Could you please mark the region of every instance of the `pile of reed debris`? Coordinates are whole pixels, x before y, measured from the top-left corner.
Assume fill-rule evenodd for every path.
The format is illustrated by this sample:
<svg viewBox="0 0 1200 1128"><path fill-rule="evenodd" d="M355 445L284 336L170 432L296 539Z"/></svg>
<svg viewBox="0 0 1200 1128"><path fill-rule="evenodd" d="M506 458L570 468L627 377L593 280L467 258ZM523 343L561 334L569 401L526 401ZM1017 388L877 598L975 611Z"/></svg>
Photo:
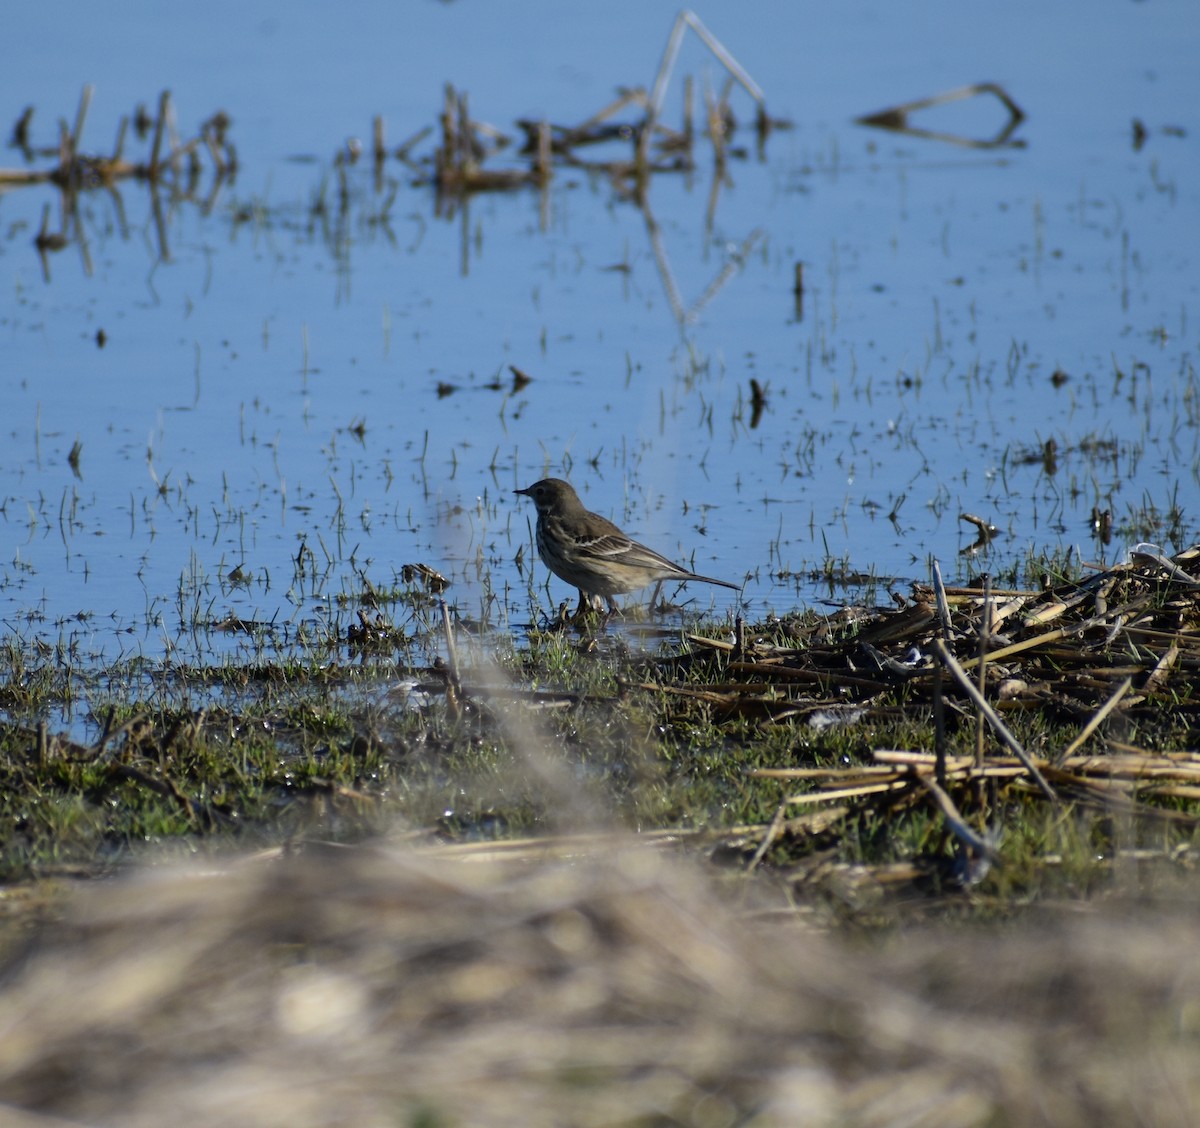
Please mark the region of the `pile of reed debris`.
<svg viewBox="0 0 1200 1128"><path fill-rule="evenodd" d="M785 794L754 861L783 833L821 831L862 804L885 804L890 812L914 802L934 803L962 847L953 876L967 884L980 880L997 850L999 828L973 829L958 811L965 799L986 824L989 788L994 808L997 786L1058 803L1068 801L1112 813L1193 827L1200 821L1193 805L1200 797L1200 754L1190 738L1184 747L1142 747L1124 738L1130 729L1190 733L1200 704L1200 546L1168 559L1150 546L1139 546L1126 562L1081 579L1034 590L992 590L989 586L945 588L936 567L933 586L920 586L893 611L844 610L828 617L806 615L755 641L742 626L734 643L690 635L695 650L662 664L663 668L712 660L723 679L704 686L646 682L642 689L705 703L719 719L771 726L804 722L817 728L883 720L924 708L932 711L937 735L933 749L873 749L868 764L836 767L802 765L755 770L754 777L781 781L796 793ZM1059 747L1024 748L1003 718L1032 710L1051 721L1077 725L1073 739ZM976 724L974 755L946 754L947 727ZM810 810L825 804L822 814L790 818L799 808Z"/></svg>

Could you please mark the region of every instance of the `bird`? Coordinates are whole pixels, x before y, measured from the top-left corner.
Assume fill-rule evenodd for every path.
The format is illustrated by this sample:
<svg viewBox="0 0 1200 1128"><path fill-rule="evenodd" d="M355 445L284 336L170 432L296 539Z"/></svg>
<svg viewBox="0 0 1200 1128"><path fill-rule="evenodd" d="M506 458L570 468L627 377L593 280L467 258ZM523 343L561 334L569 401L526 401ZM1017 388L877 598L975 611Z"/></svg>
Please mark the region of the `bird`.
<svg viewBox="0 0 1200 1128"><path fill-rule="evenodd" d="M562 479L548 478L513 492L531 498L537 509L536 542L539 554L549 571L578 589L580 596L576 617L595 606L596 598L606 598L610 615L619 611L614 596L656 584L653 606L663 582L699 581L740 591L737 584L693 573L627 536L614 522L586 509L572 486Z"/></svg>

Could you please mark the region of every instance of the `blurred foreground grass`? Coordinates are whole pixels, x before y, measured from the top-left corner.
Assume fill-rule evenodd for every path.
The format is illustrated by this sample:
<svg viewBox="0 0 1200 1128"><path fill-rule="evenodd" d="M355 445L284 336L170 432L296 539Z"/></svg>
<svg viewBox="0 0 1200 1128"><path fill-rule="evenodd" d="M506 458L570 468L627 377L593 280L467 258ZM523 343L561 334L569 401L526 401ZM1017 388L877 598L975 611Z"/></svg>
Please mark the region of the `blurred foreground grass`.
<svg viewBox="0 0 1200 1128"><path fill-rule="evenodd" d="M0 995L0 1120L13 1125L571 1125L1002 1125L1195 1124L1200 1116L1200 972L1195 881L1148 899L1114 898L1099 908L1047 903L1016 925L997 929L915 927L875 937L814 928L761 883L732 898L694 865L616 834L565 857L457 857L411 848L313 848L288 858L274 852L218 869L159 869L92 886L72 902L63 919L8 954Z"/></svg>

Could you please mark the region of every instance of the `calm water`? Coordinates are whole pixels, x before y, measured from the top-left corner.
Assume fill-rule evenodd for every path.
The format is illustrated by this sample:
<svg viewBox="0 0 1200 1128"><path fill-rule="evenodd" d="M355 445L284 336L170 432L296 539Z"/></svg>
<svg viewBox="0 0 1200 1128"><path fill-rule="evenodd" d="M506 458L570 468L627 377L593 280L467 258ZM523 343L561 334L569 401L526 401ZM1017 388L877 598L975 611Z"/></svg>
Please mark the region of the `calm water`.
<svg viewBox="0 0 1200 1128"><path fill-rule="evenodd" d="M725 0L696 11L765 91L769 111L796 126L771 135L761 160L745 125L710 215L714 163L706 142L694 174L655 176L643 211L602 174L558 167L549 190L480 196L442 216L415 168L390 160L379 191L366 161L349 170L344 210L332 158L382 113L392 147L437 121L445 81L469 92L472 116L511 133L522 116L576 125L610 101L617 86L651 85L676 9L627 1L568 11L552 3L252 6L217 3L178 12L143 2L103 16L91 5L24 6L10 14L0 96L4 129L32 104L34 143L55 144L58 118L73 120L82 84L96 84L82 148L107 153L121 117L169 86L183 136L219 108L229 113L241 165L235 182L215 189L206 164L194 201L165 207L161 229L142 184L82 197L79 238L42 264L33 243L47 205L56 225L60 199L48 185L0 193L0 331L7 453L0 470L0 613L6 630L108 659L139 654L207 659L248 643L193 627L234 614L285 627L350 621L339 595L398 584L402 564L421 560L448 575L461 613L519 627L534 614L517 556L530 560L532 508L510 491L548 473L570 476L590 505L701 572L742 580L750 615L861 595L810 579L828 566L878 575L902 590L938 557L949 579L1009 569L1029 551L1076 549L1087 560L1118 558L1137 539L1179 548L1200 526L1197 357L1200 226L1200 23L1193 3L1017 3L987 10L955 4L758 5L753 15ZM1027 114L1007 147L977 148L863 128L855 116L986 79L1002 83ZM1001 104L984 97L915 116L918 127L991 139L1007 120ZM666 120L679 121L681 75L720 85L724 73L689 36L669 96ZM961 513L978 514L1001 531L984 558L961 555L975 537ZM697 587L695 608L732 609L731 592ZM542 608L572 594L536 566ZM1093 507L1112 512L1113 542L1103 545L1090 526ZM750 378L766 389L766 409L751 427ZM740 91L732 103L745 124L753 106ZM793 295L796 263L803 263L803 305ZM514 393L510 364L533 378ZM125 153L142 158L149 143L128 139ZM1135 148L1134 118L1149 132Z"/></svg>

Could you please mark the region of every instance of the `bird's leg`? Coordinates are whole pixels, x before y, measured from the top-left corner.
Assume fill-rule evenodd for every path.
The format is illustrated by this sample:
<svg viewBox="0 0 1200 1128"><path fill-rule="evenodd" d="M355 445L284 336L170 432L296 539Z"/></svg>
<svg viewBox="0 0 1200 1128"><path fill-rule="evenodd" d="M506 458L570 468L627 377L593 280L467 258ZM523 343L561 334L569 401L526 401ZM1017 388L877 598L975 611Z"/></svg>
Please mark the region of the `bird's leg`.
<svg viewBox="0 0 1200 1128"><path fill-rule="evenodd" d="M580 601L574 616L576 621L584 620L594 615L604 614L604 600L599 594L590 594L579 588Z"/></svg>
<svg viewBox="0 0 1200 1128"><path fill-rule="evenodd" d="M660 580L656 582L652 595L649 606L651 613L654 613L658 603L664 581Z"/></svg>
<svg viewBox="0 0 1200 1128"><path fill-rule="evenodd" d="M607 599L608 605L608 616L620 615L620 610L614 596L610 595Z"/></svg>

